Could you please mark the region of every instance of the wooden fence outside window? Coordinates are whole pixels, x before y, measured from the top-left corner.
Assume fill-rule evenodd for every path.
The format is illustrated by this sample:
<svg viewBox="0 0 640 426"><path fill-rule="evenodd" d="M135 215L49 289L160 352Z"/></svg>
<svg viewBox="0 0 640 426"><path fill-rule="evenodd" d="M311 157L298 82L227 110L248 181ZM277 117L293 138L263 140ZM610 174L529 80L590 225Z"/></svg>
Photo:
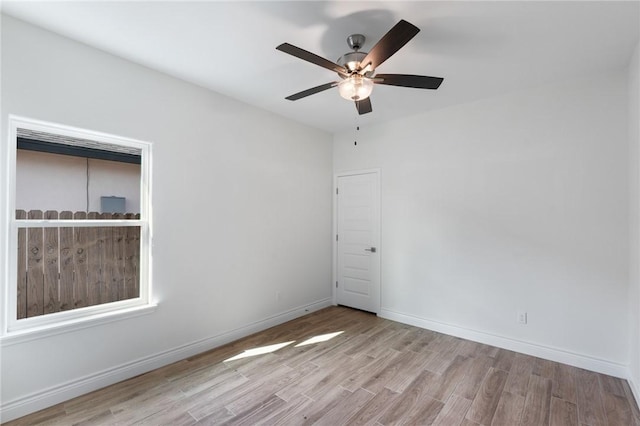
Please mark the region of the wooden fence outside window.
<svg viewBox="0 0 640 426"><path fill-rule="evenodd" d="M139 297L140 226L99 226L83 227L61 226L40 228L18 228L17 303L17 319L25 318ZM58 211L16 210L16 219L140 219L140 214L122 214Z"/></svg>

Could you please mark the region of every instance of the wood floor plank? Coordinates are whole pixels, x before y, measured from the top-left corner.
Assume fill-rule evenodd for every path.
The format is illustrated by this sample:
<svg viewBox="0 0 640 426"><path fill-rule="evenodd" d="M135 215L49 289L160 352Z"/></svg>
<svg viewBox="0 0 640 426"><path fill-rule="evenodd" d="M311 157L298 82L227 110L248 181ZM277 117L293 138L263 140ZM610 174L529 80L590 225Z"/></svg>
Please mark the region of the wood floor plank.
<svg viewBox="0 0 640 426"><path fill-rule="evenodd" d="M623 387L625 396L631 408L632 415L634 422L634 426L640 426L640 410L632 392L631 388L625 380L622 385Z"/></svg>
<svg viewBox="0 0 640 426"><path fill-rule="evenodd" d="M458 345L456 350L457 354L461 355L468 358L474 358L479 356L479 352L480 345L474 341L464 340Z"/></svg>
<svg viewBox="0 0 640 426"><path fill-rule="evenodd" d="M436 375L435 380L430 383L427 393L433 398L442 402L448 401L448 399L466 375L469 367L470 359L457 354L454 359L442 375Z"/></svg>
<svg viewBox="0 0 640 426"><path fill-rule="evenodd" d="M552 426L578 426L578 421L577 406L571 402L563 400L554 396L551 400L550 418L549 425Z"/></svg>
<svg viewBox="0 0 640 426"><path fill-rule="evenodd" d="M10 426L27 425L67 426L75 424L94 425L170 425L245 424L268 425L341 424L358 425L411 424L520 426L527 425L640 426L640 413L627 381L402 324L343 307L330 307L178 362L10 422ZM228 359L247 350L282 342L294 342L273 352L232 361ZM303 346L295 346L311 337L342 331L330 340Z"/></svg>
<svg viewBox="0 0 640 426"><path fill-rule="evenodd" d="M525 401L524 397L520 395L515 395L507 392L503 392L495 412L491 425L496 426L519 425L521 419Z"/></svg>
<svg viewBox="0 0 640 426"><path fill-rule="evenodd" d="M522 354L516 354L513 364L508 376L505 386L505 392L517 395L526 396L528 385L530 375L533 369L533 365L535 361L535 358Z"/></svg>
<svg viewBox="0 0 640 426"><path fill-rule="evenodd" d="M123 423L126 424L143 424L147 425L174 424L195 424L196 420L188 411L194 404L194 401L190 398L184 398L168 406L159 408L155 413L149 415L143 419L134 423ZM124 416L125 412L120 414Z"/></svg>
<svg viewBox="0 0 640 426"><path fill-rule="evenodd" d="M455 394L463 398L470 400L474 399L481 384L490 367L494 365L494 360L488 357L480 356L480 357L471 359L470 364L463 379L459 383L455 390Z"/></svg>
<svg viewBox="0 0 640 426"><path fill-rule="evenodd" d="M605 413L609 425L631 425L634 423L633 414L629 403L625 397L619 396L609 392L605 392L603 396Z"/></svg>
<svg viewBox="0 0 640 426"><path fill-rule="evenodd" d="M408 413L412 411L415 405L430 397L427 393L428 388L434 377L434 373L424 369L412 382L403 393L403 397L396 400L392 405L377 421L384 425L400 423L405 418Z"/></svg>
<svg viewBox="0 0 640 426"><path fill-rule="evenodd" d="M388 410L399 395L398 393L392 391L387 388L384 388L379 392L354 414L350 417L346 423L353 426L376 423L379 418Z"/></svg>
<svg viewBox="0 0 640 426"><path fill-rule="evenodd" d="M112 413L114 418L117 423L127 424L139 421L155 413L160 409L170 406L176 402L186 397L184 393L167 382L140 394L128 400L116 405L109 407Z"/></svg>
<svg viewBox="0 0 640 426"><path fill-rule="evenodd" d="M292 370L284 365L267 373L259 380L250 380L240 375L246 381L236 380L237 383L232 382L227 384L224 388L220 386L215 386L192 396L197 403L189 409L189 413L198 420L202 419L219 410L223 407L233 402L237 404L246 404L246 398L250 398L252 392L257 391L257 395L263 396L264 383L272 384L287 376ZM236 413L241 410L237 409L231 413Z"/></svg>
<svg viewBox="0 0 640 426"><path fill-rule="evenodd" d="M395 392L401 393L408 387L415 377L417 371L421 371L426 363L433 357L433 352L427 351L419 354L411 351L407 351L396 358L396 364L393 368L393 371L386 371L384 376L384 386Z"/></svg>
<svg viewBox="0 0 640 426"><path fill-rule="evenodd" d="M556 363L555 362L540 358L536 358L532 371L532 374L543 377L549 379L553 379L555 375L555 367Z"/></svg>
<svg viewBox="0 0 640 426"><path fill-rule="evenodd" d="M329 371L327 369L320 367L315 367L304 380L293 381L276 392L276 395L286 401L290 401L295 397L303 394L317 383L329 375ZM310 365L315 366L315 364L308 363Z"/></svg>
<svg viewBox="0 0 640 426"><path fill-rule="evenodd" d="M497 370L491 367L482 383L478 392L472 404L467 413L466 418L481 424L489 425L491 423L504 388L507 378L507 373L501 370Z"/></svg>
<svg viewBox="0 0 640 426"><path fill-rule="evenodd" d="M421 353L428 350L428 346L432 340L436 338L437 335L438 334L430 330L419 329L421 330L417 334L418 336L415 341L410 344L410 345L406 347L406 350Z"/></svg>
<svg viewBox="0 0 640 426"><path fill-rule="evenodd" d="M347 420L369 402L375 395L361 388L359 388L346 398L340 401L330 410L323 414L318 421L313 424L320 425L333 426L345 424Z"/></svg>
<svg viewBox="0 0 640 426"><path fill-rule="evenodd" d="M407 415L405 423L411 425L432 425L444 406L444 403L432 398L427 398L419 401Z"/></svg>
<svg viewBox="0 0 640 426"><path fill-rule="evenodd" d="M234 414L243 413L247 412L256 405L256 401L260 402L269 400L276 392L289 384L294 382L307 375L317 367L313 365L307 364L304 369L291 370L272 380L260 380L255 382L260 384L245 391L241 394L236 394L232 400L225 404L225 407Z"/></svg>
<svg viewBox="0 0 640 426"><path fill-rule="evenodd" d="M219 408L206 416L197 421L195 424L201 425L205 425L210 426L224 424L230 422L234 418L234 414L224 407L219 407ZM182 417L172 418L165 422L163 418L162 423L156 423L159 424L163 424L172 425L176 422L183 421L188 421L190 417L184 416L180 416ZM154 424L153 422L148 424Z"/></svg>
<svg viewBox="0 0 640 426"><path fill-rule="evenodd" d="M442 352L436 351L429 349L434 354L430 358L424 365L424 369L426 369L437 374L443 374L456 357L459 356L456 352L454 347L454 349L447 349Z"/></svg>
<svg viewBox="0 0 640 426"><path fill-rule="evenodd" d="M415 341L421 337L421 330L417 328L411 328L401 335L401 337L394 342L391 346L391 348L399 352L402 352L408 349Z"/></svg>
<svg viewBox="0 0 640 426"><path fill-rule="evenodd" d="M515 359L516 353L512 351L504 349L499 349L497 354L494 359L494 368L508 372L510 372L513 365Z"/></svg>
<svg viewBox="0 0 640 426"><path fill-rule="evenodd" d="M330 389L338 386L345 376L349 376L364 365L370 365L376 360L365 355L362 355L354 358L350 358L341 364L336 364L331 368L325 367L328 372L323 378L308 389L304 391L305 395L315 400Z"/></svg>
<svg viewBox="0 0 640 426"><path fill-rule="evenodd" d="M359 388L370 378L372 373L375 376L379 374L386 369L389 364L394 363L400 354L398 351L388 348L384 354L377 358L373 359L371 363L364 364L359 368L351 373L350 375L346 376L342 382L340 382L340 386L352 392L356 391Z"/></svg>
<svg viewBox="0 0 640 426"><path fill-rule="evenodd" d="M526 426L531 426L549 423L552 382L550 379L534 374L532 374L529 380L529 385L522 415L521 425ZM547 374L552 374L549 370Z"/></svg>
<svg viewBox="0 0 640 426"><path fill-rule="evenodd" d="M618 378L601 374L597 374L600 381L602 391L613 395L623 397L623 399L625 395L624 393L623 380Z"/></svg>
<svg viewBox="0 0 640 426"><path fill-rule="evenodd" d="M396 336L396 331L392 329L383 328L368 336L358 345L354 346L346 351L344 352L348 355L361 354L366 354L375 357L380 350L389 346L385 343Z"/></svg>
<svg viewBox="0 0 640 426"><path fill-rule="evenodd" d="M296 368L314 359L320 358L324 355L331 352L339 354L341 352L341 348L346 347L355 336L349 335L340 335L331 339L331 344L321 344L307 345L299 347L294 347L290 349L288 354L280 357L280 358L284 364L292 368Z"/></svg>
<svg viewBox="0 0 640 426"><path fill-rule="evenodd" d="M253 406L246 408L243 412L237 413L230 419L226 423L241 426L254 426L259 420L279 411L286 405L286 401L274 395L271 395L264 400L254 404Z"/></svg>
<svg viewBox="0 0 640 426"><path fill-rule="evenodd" d="M478 347L476 351L477 356L483 356L487 357L494 358L496 357L499 351L499 348L485 344L481 343L477 343Z"/></svg>
<svg viewBox="0 0 640 426"><path fill-rule="evenodd" d="M198 368L194 374L187 375L177 380L170 382L172 386L180 390L185 394L189 396L216 385L234 377L244 381L246 377L235 371L228 368L223 363L215 364L210 368Z"/></svg>
<svg viewBox="0 0 640 426"><path fill-rule="evenodd" d="M599 374L580 369L577 373L577 402L579 421L592 426L602 426L606 425L606 417L603 404L598 376Z"/></svg>
<svg viewBox="0 0 640 426"><path fill-rule="evenodd" d="M472 401L455 395L452 395L447 401L440 411L438 415L434 420L433 425L436 426L448 426L460 424L463 420L467 411L471 405Z"/></svg>
<svg viewBox="0 0 640 426"><path fill-rule="evenodd" d="M577 386L576 382L577 368L563 364L555 363L552 391L553 396L575 404L577 402L576 398Z"/></svg>
<svg viewBox="0 0 640 426"><path fill-rule="evenodd" d="M358 334L339 345L332 345L325 351L315 353L308 361L320 366L326 366L331 367L350 358L351 358L346 352L351 350L355 346L360 346L363 342L367 340L367 336Z"/></svg>
<svg viewBox="0 0 640 426"><path fill-rule="evenodd" d="M289 420L306 407L310 405L313 401L305 396L299 394L288 401L279 409L267 415L260 419L256 419L255 425L259 425L293 424L291 420Z"/></svg>
<svg viewBox="0 0 640 426"><path fill-rule="evenodd" d="M338 386L335 386L330 388L324 393L318 396L318 399L315 399L314 402L306 406L304 410L300 411L296 417L292 417L292 424L310 425L316 422L326 413L330 411L342 401L349 397L352 393Z"/></svg>

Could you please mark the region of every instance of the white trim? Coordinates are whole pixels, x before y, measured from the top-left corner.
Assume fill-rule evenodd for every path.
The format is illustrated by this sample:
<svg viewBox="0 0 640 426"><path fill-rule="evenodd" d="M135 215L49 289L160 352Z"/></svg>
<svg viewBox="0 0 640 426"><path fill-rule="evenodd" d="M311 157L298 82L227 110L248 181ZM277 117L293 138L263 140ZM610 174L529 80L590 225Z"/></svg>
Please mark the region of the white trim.
<svg viewBox="0 0 640 426"><path fill-rule="evenodd" d="M129 138L13 115L8 116L8 142L5 147L7 154L6 172L7 192L4 209L6 218L0 226L10 238L4 240L4 258L0 260L5 266L5 274L0 279L0 306L5 315L0 315L0 334L3 346L5 341L21 340L28 334L34 338L46 337L47 330L53 330L61 326L62 331L85 327L89 324L95 324L112 314L122 313L126 316L130 312L152 308L151 251L152 240L151 211L151 143ZM140 220L15 220L16 177L16 140L18 127L75 138L86 139L102 143L132 147L140 150L141 159L140 180ZM69 226L71 222L74 227L93 226L140 226L140 293L138 298L103 304L51 314L18 320L16 304L17 257L16 250L18 227L46 227Z"/></svg>
<svg viewBox="0 0 640 426"><path fill-rule="evenodd" d="M103 219L105 220L91 219L87 220L83 219L17 219L12 222L18 228L38 228L61 227L94 227L106 224L105 226L113 226L124 227L128 226L135 227L133 226L141 227L145 225L145 221L133 219L129 220L123 219Z"/></svg>
<svg viewBox="0 0 640 426"><path fill-rule="evenodd" d="M373 173L377 176L378 204L377 208L378 226L378 236L379 240L377 244L379 260L379 292L378 299L377 314L381 313L382 301L382 246L382 207L381 174L381 168L373 168L369 169L346 171L338 172L334 173L333 182L333 199L332 240L332 303L337 306L337 300L336 285L338 272L337 271L337 262L338 250L336 238L338 231L338 223L337 199L338 195L336 192L338 185L338 178L348 176L353 176Z"/></svg>
<svg viewBox="0 0 640 426"><path fill-rule="evenodd" d="M130 307L124 306L117 310L107 310L101 313L94 313L88 316L83 313L79 317L66 320L58 319L48 325L26 328L23 330L17 330L0 337L0 349L9 346L56 335L67 333L86 328L137 317L155 312L158 304L148 304L144 305L133 305Z"/></svg>
<svg viewBox="0 0 640 426"><path fill-rule="evenodd" d="M226 332L177 347L146 357L129 362L92 374L63 383L10 401L3 401L0 407L0 419L5 422L9 421L87 393L147 372L215 348L238 339L332 305L329 297L315 302L283 312Z"/></svg>
<svg viewBox="0 0 640 426"><path fill-rule="evenodd" d="M617 363L555 348L518 340L488 333L431 320L397 312L387 309L382 309L380 316L384 318L465 339L546 359L605 374L621 378L628 379L629 375L629 370L627 365Z"/></svg>

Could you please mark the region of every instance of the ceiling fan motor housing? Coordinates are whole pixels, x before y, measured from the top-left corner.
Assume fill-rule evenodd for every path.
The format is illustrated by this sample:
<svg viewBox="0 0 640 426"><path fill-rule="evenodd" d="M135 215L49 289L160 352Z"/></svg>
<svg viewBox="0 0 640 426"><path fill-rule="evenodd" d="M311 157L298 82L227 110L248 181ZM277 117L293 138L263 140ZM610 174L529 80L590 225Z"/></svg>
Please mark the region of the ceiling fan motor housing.
<svg viewBox="0 0 640 426"><path fill-rule="evenodd" d="M361 71L360 64L362 60L367 56L367 52L359 52L360 48L363 46L366 39L364 35L360 34L351 34L347 39L347 43L353 51L346 53L337 60L338 64L343 66L352 73ZM372 74L370 70L367 74ZM342 76L340 77L344 78L346 77Z"/></svg>
<svg viewBox="0 0 640 426"><path fill-rule="evenodd" d="M365 52L354 51L346 53L337 60L338 64L343 66L351 72L355 72L359 71L359 66L361 61L366 57L367 53Z"/></svg>

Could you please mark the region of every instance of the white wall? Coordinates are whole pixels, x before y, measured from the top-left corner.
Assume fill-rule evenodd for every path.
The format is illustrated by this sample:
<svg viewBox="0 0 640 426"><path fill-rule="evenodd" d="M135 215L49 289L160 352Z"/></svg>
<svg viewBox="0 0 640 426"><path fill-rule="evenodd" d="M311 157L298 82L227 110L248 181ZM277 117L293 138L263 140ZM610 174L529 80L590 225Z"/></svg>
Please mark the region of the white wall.
<svg viewBox="0 0 640 426"><path fill-rule="evenodd" d="M104 53L8 17L2 17L2 122L5 129L9 113L153 142L153 290L159 305L155 313L42 339L2 346L0 365L4 419L86 391L205 348L237 335L330 303L332 136ZM2 132L1 165L6 159L6 132ZM0 211L5 212L5 197L3 193Z"/></svg>
<svg viewBox="0 0 640 426"><path fill-rule="evenodd" d="M628 366L628 217L627 74L620 72L510 94L419 115L360 130L357 147L353 143L353 130L334 136L334 172L381 167L382 227L382 315L400 320L623 376ZM523 326L516 322L516 310L527 310L529 323ZM441 88L446 91L447 79Z"/></svg>
<svg viewBox="0 0 640 426"><path fill-rule="evenodd" d="M629 293L630 319L630 361L631 383L637 400L640 401L640 104L640 41L630 61L628 74L629 84L629 109L628 113L629 121L629 138L630 150L629 155L630 175L630 288Z"/></svg>
<svg viewBox="0 0 640 426"><path fill-rule="evenodd" d="M140 165L111 161L23 150L17 150L16 161L16 208L26 210L37 209L41 210L74 211L90 211L101 212L101 196L114 196L125 197L126 213L140 213ZM87 190L89 203L87 210ZM88 162L88 179L87 176L87 160Z"/></svg>

